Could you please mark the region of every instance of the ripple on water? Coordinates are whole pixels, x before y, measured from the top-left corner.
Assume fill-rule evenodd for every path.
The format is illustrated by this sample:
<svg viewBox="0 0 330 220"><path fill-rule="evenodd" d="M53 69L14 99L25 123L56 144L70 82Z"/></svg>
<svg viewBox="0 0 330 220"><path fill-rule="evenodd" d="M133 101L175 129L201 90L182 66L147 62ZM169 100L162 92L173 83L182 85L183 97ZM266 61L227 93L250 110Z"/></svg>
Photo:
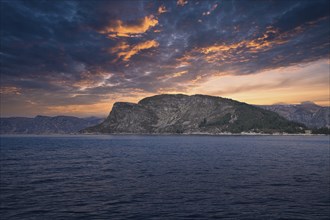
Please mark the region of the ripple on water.
<svg viewBox="0 0 330 220"><path fill-rule="evenodd" d="M329 169L329 141L327 137L274 137L270 136L256 137L152 136L68 136L58 137L1 137L0 172L1 181L0 206L0 215L4 219L213 219L326 219L330 218Z"/></svg>

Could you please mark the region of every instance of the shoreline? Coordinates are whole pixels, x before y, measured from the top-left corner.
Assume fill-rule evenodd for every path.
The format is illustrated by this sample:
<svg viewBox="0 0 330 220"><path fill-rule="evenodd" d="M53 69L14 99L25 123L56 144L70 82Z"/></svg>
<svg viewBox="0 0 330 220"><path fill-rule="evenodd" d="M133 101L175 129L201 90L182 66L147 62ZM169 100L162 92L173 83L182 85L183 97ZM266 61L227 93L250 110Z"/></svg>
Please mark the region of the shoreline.
<svg viewBox="0 0 330 220"><path fill-rule="evenodd" d="M240 133L184 133L180 134L174 133L52 133L46 134L48 133L42 134L0 134L0 137L10 136L14 137L15 136L50 136L54 137L59 136L73 136L71 137L78 136L213 136L211 137L220 136L273 136L325 136L330 136L327 134L305 134L299 133L295 134L285 133L276 133L272 134L264 133L251 133L244 132Z"/></svg>

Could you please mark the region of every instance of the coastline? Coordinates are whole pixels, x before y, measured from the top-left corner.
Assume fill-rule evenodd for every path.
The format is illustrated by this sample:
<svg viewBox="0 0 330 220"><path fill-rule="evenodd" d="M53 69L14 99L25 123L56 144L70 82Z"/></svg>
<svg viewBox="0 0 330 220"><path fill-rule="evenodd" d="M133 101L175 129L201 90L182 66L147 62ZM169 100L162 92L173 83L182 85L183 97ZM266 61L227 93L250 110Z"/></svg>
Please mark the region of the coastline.
<svg viewBox="0 0 330 220"><path fill-rule="evenodd" d="M42 134L20 134L16 133L8 134L0 134L0 138L3 137L13 137L17 136L23 137L40 136L60 137L67 136L71 137L78 136L210 136L214 137L219 136L219 137L228 136L307 136L305 137L312 136L310 137L317 136L330 136L327 134L309 134L303 133L305 134L299 133L294 134L286 133L275 133L271 134L267 133L250 133L246 132L238 133L228 133L230 132L222 133L205 133L201 132L183 133L177 134L179 133L98 133L94 132L96 133L52 133L46 134L48 133Z"/></svg>
<svg viewBox="0 0 330 220"><path fill-rule="evenodd" d="M74 135L106 135L125 136L131 135L138 136L330 136L326 134L301 134L297 133L297 134L277 133L272 134L264 133L246 133L242 132L244 133L215 133L217 134L211 133L184 133L180 134L172 133L93 133L73 134Z"/></svg>

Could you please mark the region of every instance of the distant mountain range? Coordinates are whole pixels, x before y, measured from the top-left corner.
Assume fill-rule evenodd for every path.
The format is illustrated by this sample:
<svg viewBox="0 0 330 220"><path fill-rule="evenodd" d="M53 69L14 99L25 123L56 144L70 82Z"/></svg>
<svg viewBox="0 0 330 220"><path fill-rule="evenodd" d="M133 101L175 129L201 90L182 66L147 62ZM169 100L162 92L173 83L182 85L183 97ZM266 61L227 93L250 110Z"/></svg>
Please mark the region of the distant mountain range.
<svg viewBox="0 0 330 220"><path fill-rule="evenodd" d="M325 107L319 106L315 104L312 102L304 102L298 105L287 105L283 104L279 105L259 106L261 108L275 112L287 119L291 121L293 121L305 124L307 127L312 128L320 128L325 127L329 128L330 126L330 109L329 107Z"/></svg>
<svg viewBox="0 0 330 220"><path fill-rule="evenodd" d="M41 116L36 116L35 118L17 117L4 118L0 118L0 134L65 134L76 133L82 129L99 124L104 120L104 118L92 117L85 118L81 118L69 116L57 116L53 117Z"/></svg>
<svg viewBox="0 0 330 220"><path fill-rule="evenodd" d="M176 95L159 95L145 98L137 103L119 102L114 104L112 111L106 120L100 124L83 130L82 133L112 133L157 134L210 134L233 133L240 133L244 132L253 133L304 133L307 128L302 124L288 120L274 112L226 98L202 95L193 95L191 96L178 94Z"/></svg>

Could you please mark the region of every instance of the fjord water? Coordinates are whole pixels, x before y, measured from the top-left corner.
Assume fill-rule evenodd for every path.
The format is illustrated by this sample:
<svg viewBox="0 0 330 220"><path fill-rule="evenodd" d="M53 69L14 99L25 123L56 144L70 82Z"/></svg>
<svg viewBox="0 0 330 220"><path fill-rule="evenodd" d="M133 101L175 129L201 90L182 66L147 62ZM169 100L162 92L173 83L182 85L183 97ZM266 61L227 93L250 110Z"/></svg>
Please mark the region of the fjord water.
<svg viewBox="0 0 330 220"><path fill-rule="evenodd" d="M329 136L149 136L1 136L1 167L0 219L210 219L214 218L233 219L328 219L330 215L329 168Z"/></svg>

